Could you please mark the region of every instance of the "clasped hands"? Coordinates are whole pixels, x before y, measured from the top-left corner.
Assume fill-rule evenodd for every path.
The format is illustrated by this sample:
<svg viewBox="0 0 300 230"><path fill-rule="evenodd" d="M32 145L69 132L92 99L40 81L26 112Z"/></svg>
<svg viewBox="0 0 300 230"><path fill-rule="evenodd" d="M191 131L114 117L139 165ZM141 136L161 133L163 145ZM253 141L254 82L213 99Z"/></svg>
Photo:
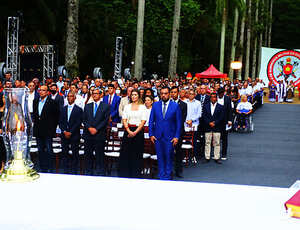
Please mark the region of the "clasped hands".
<svg viewBox="0 0 300 230"><path fill-rule="evenodd" d="M173 143L173 146L176 146L178 142L178 138L174 138L170 141ZM157 140L155 136L151 136L150 139L153 144L154 144L156 140Z"/></svg>
<svg viewBox="0 0 300 230"><path fill-rule="evenodd" d="M126 131L128 132L128 137L131 138L135 136L136 136L137 132L136 131L132 132L131 130Z"/></svg>
<svg viewBox="0 0 300 230"><path fill-rule="evenodd" d="M88 128L88 129L91 135L95 135L97 133L97 129L92 127Z"/></svg>

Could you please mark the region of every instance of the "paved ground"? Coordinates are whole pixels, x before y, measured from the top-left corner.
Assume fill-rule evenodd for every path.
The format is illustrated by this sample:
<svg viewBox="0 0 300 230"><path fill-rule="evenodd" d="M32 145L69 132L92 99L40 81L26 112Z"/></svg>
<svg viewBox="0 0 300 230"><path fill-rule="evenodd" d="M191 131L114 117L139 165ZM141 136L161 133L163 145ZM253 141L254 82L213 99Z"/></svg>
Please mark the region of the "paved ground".
<svg viewBox="0 0 300 230"><path fill-rule="evenodd" d="M200 163L196 166L184 169L184 181L192 181L233 184L256 185L278 187L289 187L298 179L300 179L300 121L299 117L300 111L300 105L270 104L266 104L254 114L255 131L249 134L235 133L230 134L229 139L228 160L221 165L217 165L213 160L207 164Z"/></svg>

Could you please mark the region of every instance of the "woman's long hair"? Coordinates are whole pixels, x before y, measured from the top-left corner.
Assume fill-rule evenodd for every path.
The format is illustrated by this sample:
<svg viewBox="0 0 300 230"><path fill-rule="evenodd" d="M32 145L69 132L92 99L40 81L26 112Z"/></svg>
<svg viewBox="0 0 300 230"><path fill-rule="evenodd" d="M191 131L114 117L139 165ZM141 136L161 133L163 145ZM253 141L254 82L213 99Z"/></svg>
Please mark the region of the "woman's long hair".
<svg viewBox="0 0 300 230"><path fill-rule="evenodd" d="M139 90L137 89L133 89L130 96L130 103L134 102L132 100L132 93L135 92L138 94L138 104L143 104L143 100L141 99Z"/></svg>

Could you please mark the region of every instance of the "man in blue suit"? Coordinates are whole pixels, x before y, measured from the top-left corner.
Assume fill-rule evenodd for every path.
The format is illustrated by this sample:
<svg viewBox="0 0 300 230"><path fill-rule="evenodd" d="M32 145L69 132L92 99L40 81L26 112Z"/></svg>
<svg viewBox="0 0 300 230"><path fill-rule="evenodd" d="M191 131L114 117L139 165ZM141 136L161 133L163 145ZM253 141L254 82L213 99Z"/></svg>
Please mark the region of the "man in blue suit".
<svg viewBox="0 0 300 230"><path fill-rule="evenodd" d="M174 148L178 143L181 134L182 122L182 118L181 111L179 105L175 102L170 100L170 89L167 87L163 87L160 92L161 101L154 103L151 112L149 122L149 135L152 141L155 145L158 160L158 164L159 172L158 176L160 179L167 180L172 179L173 159L174 152Z"/></svg>
<svg viewBox="0 0 300 230"><path fill-rule="evenodd" d="M113 84L109 84L108 87L108 95L104 96L103 101L105 103L109 105L110 105L110 111L111 121L115 123L119 123L121 120L119 116L119 107L121 99L118 95L115 94L115 89Z"/></svg>
<svg viewBox="0 0 300 230"><path fill-rule="evenodd" d="M83 133L84 143L85 156L86 162L85 160L86 175L93 175L93 152L95 152L96 161L96 165L97 175L104 175L104 151L106 136L106 131L108 124L110 113L110 106L100 101L101 96L104 95L102 91L98 89L93 89L92 95L94 102L86 105L84 109L83 118L84 129Z"/></svg>
<svg viewBox="0 0 300 230"><path fill-rule="evenodd" d="M220 138L224 120L224 110L223 106L217 103L217 94L215 93L211 93L210 99L210 103L204 105L203 110L203 123L205 134L205 154L206 162L210 162L211 146L211 142L213 142L214 152L214 159L217 164L222 164L220 160Z"/></svg>
<svg viewBox="0 0 300 230"><path fill-rule="evenodd" d="M64 106L61 111L60 115L59 126L61 130L62 138L62 143L63 165L65 173L69 173L76 174L78 173L79 165L79 152L80 132L80 128L82 121L83 110L79 106L75 105L76 93L70 90L67 96L68 105ZM69 152L70 148L72 152L72 156L70 156Z"/></svg>

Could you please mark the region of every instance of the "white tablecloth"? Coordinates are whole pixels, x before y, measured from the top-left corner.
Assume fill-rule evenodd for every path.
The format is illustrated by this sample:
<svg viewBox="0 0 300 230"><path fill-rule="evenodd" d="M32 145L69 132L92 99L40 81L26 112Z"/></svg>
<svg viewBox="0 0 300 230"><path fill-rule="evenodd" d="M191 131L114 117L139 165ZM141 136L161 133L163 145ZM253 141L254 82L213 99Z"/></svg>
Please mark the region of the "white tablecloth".
<svg viewBox="0 0 300 230"><path fill-rule="evenodd" d="M284 203L295 192L290 189L233 185L186 182L163 181L153 180L141 180L101 177L75 176L67 175L41 174L41 179L31 183L17 184L0 182L1 205L0 214L0 230L18 229L27 230L77 230L82 229L97 230L101 229L108 230L122 229L139 230L145 229L154 230L162 229L166 230L177 229L183 230L200 229L249 229L266 230L281 229L286 230L291 229L300 230L300 220L290 218L285 214Z"/></svg>

